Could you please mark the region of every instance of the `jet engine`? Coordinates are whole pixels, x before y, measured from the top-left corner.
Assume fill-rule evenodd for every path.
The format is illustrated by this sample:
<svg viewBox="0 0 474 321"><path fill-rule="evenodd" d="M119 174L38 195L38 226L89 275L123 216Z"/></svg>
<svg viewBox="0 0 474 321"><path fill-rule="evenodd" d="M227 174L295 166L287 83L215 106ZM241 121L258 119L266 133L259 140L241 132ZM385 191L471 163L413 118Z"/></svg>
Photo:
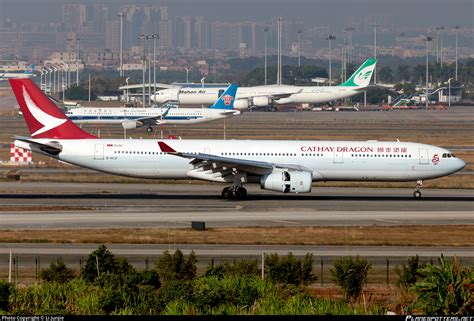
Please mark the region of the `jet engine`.
<svg viewBox="0 0 474 321"><path fill-rule="evenodd" d="M272 104L272 100L270 97L266 96L260 96L258 97L253 97L252 100L252 106L268 106Z"/></svg>
<svg viewBox="0 0 474 321"><path fill-rule="evenodd" d="M139 122L131 120L126 120L128 121L123 121L122 124L123 128L128 130L129 129L135 129L142 126L143 125Z"/></svg>
<svg viewBox="0 0 474 321"><path fill-rule="evenodd" d="M263 189L281 192L286 193L304 193L311 192L312 184L312 173L303 171L284 171L280 172L277 172L267 175L261 177L260 182L261 188Z"/></svg>
<svg viewBox="0 0 474 321"><path fill-rule="evenodd" d="M237 109L245 109L249 108L250 104L248 99L238 99L234 101L234 108Z"/></svg>

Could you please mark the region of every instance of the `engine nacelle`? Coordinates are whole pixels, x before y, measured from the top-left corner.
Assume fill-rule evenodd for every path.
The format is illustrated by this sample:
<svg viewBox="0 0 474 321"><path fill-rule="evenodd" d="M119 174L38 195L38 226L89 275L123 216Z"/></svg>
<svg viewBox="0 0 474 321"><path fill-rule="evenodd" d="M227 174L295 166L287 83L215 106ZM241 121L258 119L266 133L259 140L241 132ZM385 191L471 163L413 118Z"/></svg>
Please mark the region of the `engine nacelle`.
<svg viewBox="0 0 474 321"><path fill-rule="evenodd" d="M270 97L266 96L262 96L260 97L253 97L252 100L252 106L268 106L272 104L272 100Z"/></svg>
<svg viewBox="0 0 474 321"><path fill-rule="evenodd" d="M238 99L234 101L234 108L237 109L245 109L249 108L249 103L248 99Z"/></svg>
<svg viewBox="0 0 474 321"><path fill-rule="evenodd" d="M263 176L262 175L260 182L262 190L263 189L281 192L286 193L304 193L311 192L312 184L312 172L296 171L284 171L282 172L278 172Z"/></svg>
<svg viewBox="0 0 474 321"><path fill-rule="evenodd" d="M124 129L135 129L142 126L141 125L139 122L135 121L127 120L122 122L122 125Z"/></svg>

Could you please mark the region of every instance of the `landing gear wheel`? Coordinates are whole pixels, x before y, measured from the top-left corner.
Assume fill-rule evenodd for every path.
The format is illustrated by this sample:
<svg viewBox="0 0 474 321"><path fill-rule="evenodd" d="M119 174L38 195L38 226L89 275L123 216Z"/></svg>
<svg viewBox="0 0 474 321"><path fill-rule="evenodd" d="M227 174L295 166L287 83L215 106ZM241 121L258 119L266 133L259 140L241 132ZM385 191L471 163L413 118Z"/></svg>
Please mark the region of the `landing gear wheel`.
<svg viewBox="0 0 474 321"><path fill-rule="evenodd" d="M247 195L247 191L246 188L242 187L237 187L235 191L235 195L236 199L245 199Z"/></svg>
<svg viewBox="0 0 474 321"><path fill-rule="evenodd" d="M230 199L233 195L233 193L230 187L225 187L222 191L221 195L222 197L222 198L226 199Z"/></svg>
<svg viewBox="0 0 474 321"><path fill-rule="evenodd" d="M147 127L147 129L146 129L148 133L152 133L153 132L153 128L150 126L151 127Z"/></svg>
<svg viewBox="0 0 474 321"><path fill-rule="evenodd" d="M418 190L414 192L413 195L415 199L417 199L421 198L421 192Z"/></svg>

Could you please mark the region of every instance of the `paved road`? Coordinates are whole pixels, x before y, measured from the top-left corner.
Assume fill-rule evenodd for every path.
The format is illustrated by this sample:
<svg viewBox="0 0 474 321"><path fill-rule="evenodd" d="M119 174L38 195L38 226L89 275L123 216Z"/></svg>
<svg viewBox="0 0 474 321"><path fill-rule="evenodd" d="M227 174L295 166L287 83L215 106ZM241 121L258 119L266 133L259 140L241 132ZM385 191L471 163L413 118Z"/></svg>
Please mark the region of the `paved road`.
<svg viewBox="0 0 474 321"><path fill-rule="evenodd" d="M425 224L429 225L450 224L474 224L474 190L424 190L424 199L416 200L411 197L411 189L328 188L316 188L311 194L291 195L284 195L263 191L255 186L250 186L248 199L244 201L234 201L222 200L219 196L221 186L214 184L78 184L57 183L2 183L0 190L0 206L4 207L0 214L0 227L8 229L113 228L138 227L189 227L191 221L205 221L208 227L243 226L356 225L402 225ZM21 211L24 206L44 207L49 210L29 211ZM51 206L66 206L69 210L50 211ZM8 210L8 206L15 206L15 210Z"/></svg>

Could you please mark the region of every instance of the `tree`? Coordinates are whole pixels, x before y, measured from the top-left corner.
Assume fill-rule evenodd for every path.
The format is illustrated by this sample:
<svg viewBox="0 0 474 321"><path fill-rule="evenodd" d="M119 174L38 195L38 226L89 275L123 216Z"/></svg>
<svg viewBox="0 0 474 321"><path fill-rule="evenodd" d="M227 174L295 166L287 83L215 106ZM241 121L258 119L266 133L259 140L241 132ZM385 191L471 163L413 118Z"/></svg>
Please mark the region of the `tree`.
<svg viewBox="0 0 474 321"><path fill-rule="evenodd" d="M410 79L410 71L409 66L405 64L402 64L398 66L397 71L397 77L400 82L407 81Z"/></svg>
<svg viewBox="0 0 474 321"><path fill-rule="evenodd" d="M269 254L265 259L265 272L268 278L278 283L292 284L295 285L308 284L316 280L316 277L313 273L312 269L313 259L312 254L307 253L303 259L298 259L291 252L287 255L280 258L277 253Z"/></svg>
<svg viewBox="0 0 474 321"><path fill-rule="evenodd" d="M259 270L257 260L240 260L236 261L232 264L224 262L215 266L209 265L206 270L205 276L215 276L219 278L222 278L226 276L254 276L259 274Z"/></svg>
<svg viewBox="0 0 474 321"><path fill-rule="evenodd" d="M12 293L13 289L12 285L10 283L3 280L0 280L0 312L4 311L8 311L9 301L10 294Z"/></svg>
<svg viewBox="0 0 474 321"><path fill-rule="evenodd" d="M381 82L386 83L392 83L394 82L393 71L389 66L384 66L378 71L377 75Z"/></svg>
<svg viewBox="0 0 474 321"><path fill-rule="evenodd" d="M112 273L116 271L118 267L117 262L113 255L108 249L105 245L100 245L97 250L94 251L87 257L86 262L81 271L81 277L89 282L95 281L98 276L102 273Z"/></svg>
<svg viewBox="0 0 474 321"><path fill-rule="evenodd" d="M172 256L169 251L165 251L162 257L159 258L156 264L157 271L160 278L164 283L173 280L179 280L188 281L194 279L196 276L196 265L197 261L193 250L187 258L182 253L178 248Z"/></svg>
<svg viewBox="0 0 474 321"><path fill-rule="evenodd" d="M416 257L411 257L408 262L407 266L403 265L400 269L398 266L395 270L398 276L399 276L398 285L406 288L411 286L415 284L420 278L422 274L421 275L420 269L426 268L426 264L421 264L418 255L414 256Z"/></svg>
<svg viewBox="0 0 474 321"><path fill-rule="evenodd" d="M446 260L443 255L438 260L439 267L430 263L424 268L420 270L420 278L411 289L414 290L418 297L413 306L422 308L426 314L433 315L470 315L474 312L472 294L474 286L474 268L463 268L457 257L453 257L451 261Z"/></svg>
<svg viewBox="0 0 474 321"><path fill-rule="evenodd" d="M85 88L81 86L74 86L65 91L65 96L66 98L72 100L88 100L88 89ZM92 90L91 93L91 100L96 100L97 96Z"/></svg>
<svg viewBox="0 0 474 321"><path fill-rule="evenodd" d="M334 269L330 270L336 284L340 286L345 293L346 299L357 299L362 292L363 287L367 282L368 271L372 265L365 259L358 256L356 258L348 257L336 259L334 265Z"/></svg>
<svg viewBox="0 0 474 321"><path fill-rule="evenodd" d="M56 262L51 262L49 268L43 269L40 272L40 278L45 281L50 282L54 282L65 283L69 281L74 278L74 272L66 266L62 258L58 258Z"/></svg>

